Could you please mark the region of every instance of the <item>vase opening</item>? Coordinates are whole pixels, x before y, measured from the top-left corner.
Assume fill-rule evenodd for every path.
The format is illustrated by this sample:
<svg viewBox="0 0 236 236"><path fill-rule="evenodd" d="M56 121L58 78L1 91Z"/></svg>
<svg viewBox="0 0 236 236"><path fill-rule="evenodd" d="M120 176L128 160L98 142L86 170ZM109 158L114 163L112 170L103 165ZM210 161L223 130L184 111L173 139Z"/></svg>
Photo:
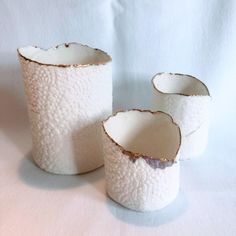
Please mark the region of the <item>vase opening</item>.
<svg viewBox="0 0 236 236"><path fill-rule="evenodd" d="M162 112L155 112L136 110L131 110L129 111L116 113L116 114L108 119L103 123L105 132L111 140L117 144L123 150L132 154L136 156L141 156L153 159L156 159L170 161L176 160L175 159L179 149L181 140L179 127L175 124L170 116Z"/></svg>
<svg viewBox="0 0 236 236"><path fill-rule="evenodd" d="M45 65L62 66L81 66L94 65L105 64L111 61L111 57L103 51L99 49L92 48L88 46L77 43L71 43L67 44L63 44L47 49L42 49L38 47L30 46L19 48L18 51L19 55L30 61Z"/></svg>
<svg viewBox="0 0 236 236"><path fill-rule="evenodd" d="M192 76L188 75L181 74L167 73L160 73L153 77L153 84L154 88L158 90L160 92L166 94L176 94L188 96L210 96L209 92L206 86L203 82Z"/></svg>

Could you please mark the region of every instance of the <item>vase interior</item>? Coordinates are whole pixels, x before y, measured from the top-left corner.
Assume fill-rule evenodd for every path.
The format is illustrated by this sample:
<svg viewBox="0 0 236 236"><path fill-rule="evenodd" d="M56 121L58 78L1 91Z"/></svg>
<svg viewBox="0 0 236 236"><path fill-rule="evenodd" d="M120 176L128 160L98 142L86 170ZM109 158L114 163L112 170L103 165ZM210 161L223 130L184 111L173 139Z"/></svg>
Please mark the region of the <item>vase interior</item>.
<svg viewBox="0 0 236 236"><path fill-rule="evenodd" d="M153 84L154 86L159 92L167 94L177 94L189 96L208 96L210 95L208 90L205 84L201 81L194 77L187 75L176 74L166 73L163 73L156 75L153 80Z"/></svg>
<svg viewBox="0 0 236 236"><path fill-rule="evenodd" d="M37 62L41 64L50 65L58 65L71 66L75 65L79 66L90 65L105 64L111 60L110 56L101 50L92 48L88 46L77 43L72 43L68 44L62 44L58 46L47 49L47 50L32 46L23 47L18 49L19 54L25 58L29 60Z"/></svg>
<svg viewBox="0 0 236 236"><path fill-rule="evenodd" d="M161 112L157 112L153 113L148 111L131 110L124 112L119 112L104 122L104 128L109 137L126 151L155 159L160 159L175 160L180 144L181 140L179 127L175 124L170 116L166 114Z"/></svg>

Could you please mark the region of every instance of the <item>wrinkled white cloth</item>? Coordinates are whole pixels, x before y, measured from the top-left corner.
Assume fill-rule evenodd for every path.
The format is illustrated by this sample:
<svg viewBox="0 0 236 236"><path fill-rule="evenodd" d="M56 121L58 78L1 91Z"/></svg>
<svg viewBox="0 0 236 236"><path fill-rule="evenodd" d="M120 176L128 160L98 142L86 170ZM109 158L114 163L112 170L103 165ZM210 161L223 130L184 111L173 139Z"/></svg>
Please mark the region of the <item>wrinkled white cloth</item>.
<svg viewBox="0 0 236 236"><path fill-rule="evenodd" d="M235 94L236 76L236 1L210 0L178 0L137 1L114 0L73 0L49 1L43 0L27 1L1 0L0 5L0 178L0 235L14 236L89 235L212 235L216 236L225 235L230 236L236 234L236 189L235 134L236 98ZM114 110L136 107L137 108L149 108L151 95L151 78L158 72L164 71L190 74L205 82L209 89L213 99L213 105L208 148L199 159L181 163L181 191L175 203L160 212L148 214L136 213L121 207L109 199L105 193L105 183L103 169L81 176L66 177L47 174L36 167L30 159L31 141L23 88L16 52L17 47L27 45L38 45L46 48L60 43L78 41L104 50L113 56L114 88Z"/></svg>

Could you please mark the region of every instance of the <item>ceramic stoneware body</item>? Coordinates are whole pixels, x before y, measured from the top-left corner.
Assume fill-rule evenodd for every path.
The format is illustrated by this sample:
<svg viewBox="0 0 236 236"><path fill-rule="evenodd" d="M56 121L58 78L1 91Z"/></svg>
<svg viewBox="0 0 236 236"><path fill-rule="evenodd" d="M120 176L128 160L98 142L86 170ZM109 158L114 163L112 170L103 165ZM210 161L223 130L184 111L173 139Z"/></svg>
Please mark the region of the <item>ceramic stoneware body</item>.
<svg viewBox="0 0 236 236"><path fill-rule="evenodd" d="M175 124L170 116L162 112L155 112L134 110L123 112L119 112L112 116L103 122L103 141L105 165L106 182L108 195L117 202L128 208L138 211L152 211L160 209L171 203L177 196L179 189L179 164L176 160L177 154L180 147L181 139L180 128Z"/></svg>
<svg viewBox="0 0 236 236"><path fill-rule="evenodd" d="M65 44L46 50L31 46L17 49L23 71L25 90L27 96L29 116L31 125L33 144L33 157L36 163L43 169L49 172L60 174L75 174L87 172L95 169L103 165L102 147L101 138L101 120L111 114L112 110L112 88L111 57L104 52L100 50L76 43Z"/></svg>
<svg viewBox="0 0 236 236"><path fill-rule="evenodd" d="M179 155L180 159L188 159L202 154L207 145L208 135L211 98L208 90L205 84L204 84L199 80L194 77L187 75L168 73L159 73L152 79L154 99L153 106L153 110L161 110L171 115L176 123L180 126L182 135L182 143Z"/></svg>

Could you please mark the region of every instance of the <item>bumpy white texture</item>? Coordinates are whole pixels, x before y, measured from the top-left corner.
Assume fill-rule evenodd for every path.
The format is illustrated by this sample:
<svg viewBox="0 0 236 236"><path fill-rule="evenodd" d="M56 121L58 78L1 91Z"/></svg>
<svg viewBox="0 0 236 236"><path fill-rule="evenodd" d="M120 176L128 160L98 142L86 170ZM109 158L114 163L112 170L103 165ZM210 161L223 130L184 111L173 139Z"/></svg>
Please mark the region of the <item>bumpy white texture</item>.
<svg viewBox="0 0 236 236"><path fill-rule="evenodd" d="M180 159L189 159L198 156L203 153L207 145L208 138L209 122L210 113L211 97L209 96L186 96L177 94L173 94L161 93L153 88L153 110L160 110L165 112L171 115L176 123L180 126L182 137L181 147L179 154Z"/></svg>
<svg viewBox="0 0 236 236"><path fill-rule="evenodd" d="M127 155L122 153L121 149L113 142L107 136L103 130L103 141L105 165L105 170L107 190L108 193L111 198L122 205L133 210L140 211L152 211L162 209L173 201L176 197L179 190L179 162L175 163L171 166L162 169L158 168L154 169L141 157L134 161Z"/></svg>
<svg viewBox="0 0 236 236"><path fill-rule="evenodd" d="M103 165L101 134L101 121L112 113L112 86L111 63L103 65L94 65L82 67L62 67L42 65L26 60L20 56L21 65L23 69L25 90L27 96L29 116L31 125L33 144L33 156L36 163L43 169L49 172L60 174L76 174L90 171Z"/></svg>

